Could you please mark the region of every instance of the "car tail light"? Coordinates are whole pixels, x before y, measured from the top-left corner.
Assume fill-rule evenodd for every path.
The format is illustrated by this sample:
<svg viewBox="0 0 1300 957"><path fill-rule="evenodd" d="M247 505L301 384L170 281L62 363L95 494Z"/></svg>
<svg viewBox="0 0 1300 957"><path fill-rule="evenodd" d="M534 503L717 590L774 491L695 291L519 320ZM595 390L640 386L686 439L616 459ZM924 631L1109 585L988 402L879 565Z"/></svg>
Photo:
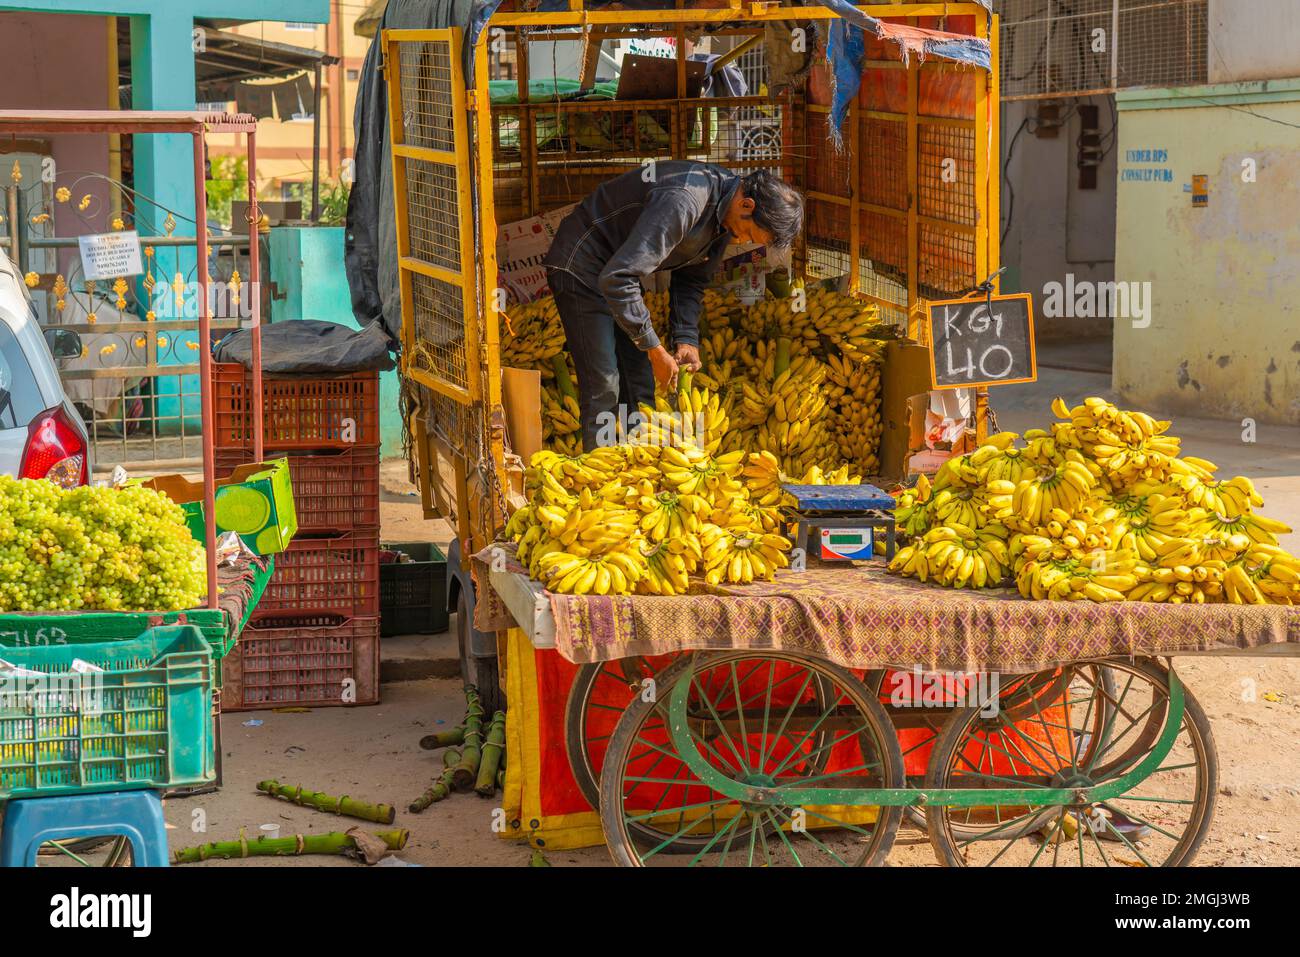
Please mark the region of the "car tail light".
<svg viewBox="0 0 1300 957"><path fill-rule="evenodd" d="M45 478L64 488L72 488L87 484L87 449L81 431L73 424L63 406L39 414L29 427L29 437L20 472L20 478L40 479Z"/></svg>

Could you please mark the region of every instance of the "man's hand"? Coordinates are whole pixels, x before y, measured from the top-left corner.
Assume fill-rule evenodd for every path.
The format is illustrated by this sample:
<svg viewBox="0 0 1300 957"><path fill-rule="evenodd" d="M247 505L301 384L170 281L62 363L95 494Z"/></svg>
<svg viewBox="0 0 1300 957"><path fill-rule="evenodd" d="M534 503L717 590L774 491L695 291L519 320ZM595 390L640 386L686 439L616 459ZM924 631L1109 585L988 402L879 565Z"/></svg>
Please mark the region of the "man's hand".
<svg viewBox="0 0 1300 957"><path fill-rule="evenodd" d="M698 371L702 368L698 347L687 343L681 343L676 346L674 357L681 370L693 373Z"/></svg>
<svg viewBox="0 0 1300 957"><path fill-rule="evenodd" d="M651 363L653 374L656 382L666 390L671 391L675 388L678 372L678 363L661 344L648 351L647 355Z"/></svg>

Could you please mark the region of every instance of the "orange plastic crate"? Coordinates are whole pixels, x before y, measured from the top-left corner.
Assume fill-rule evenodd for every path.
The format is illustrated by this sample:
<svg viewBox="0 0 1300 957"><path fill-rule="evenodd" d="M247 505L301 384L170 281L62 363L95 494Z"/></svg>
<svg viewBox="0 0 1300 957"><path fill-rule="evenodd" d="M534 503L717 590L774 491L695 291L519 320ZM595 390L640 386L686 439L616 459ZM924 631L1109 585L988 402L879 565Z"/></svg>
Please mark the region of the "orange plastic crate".
<svg viewBox="0 0 1300 957"><path fill-rule="evenodd" d="M377 529L329 537L296 537L286 551L276 556L275 570L254 615L255 620L309 616L374 617L379 616L379 534Z"/></svg>
<svg viewBox="0 0 1300 957"><path fill-rule="evenodd" d="M263 377L263 447L284 451L309 451L378 445L380 440L379 423L379 380L377 371L338 376L287 379ZM253 445L253 398L251 373L240 364L220 363L213 365L215 444L217 449L251 449Z"/></svg>
<svg viewBox="0 0 1300 957"><path fill-rule="evenodd" d="M223 660L222 710L239 711L299 705L315 707L378 704L379 700L380 643L378 618L342 618L335 616L307 616L302 618L256 624L246 629L233 652Z"/></svg>
<svg viewBox="0 0 1300 957"><path fill-rule="evenodd" d="M339 533L378 528L380 520L379 450L376 445L336 451L287 455L276 449L265 449L263 458L268 461L288 457L299 531L308 534ZM218 476L229 474L235 469L252 461L252 451L248 449L222 449L217 451L215 461Z"/></svg>

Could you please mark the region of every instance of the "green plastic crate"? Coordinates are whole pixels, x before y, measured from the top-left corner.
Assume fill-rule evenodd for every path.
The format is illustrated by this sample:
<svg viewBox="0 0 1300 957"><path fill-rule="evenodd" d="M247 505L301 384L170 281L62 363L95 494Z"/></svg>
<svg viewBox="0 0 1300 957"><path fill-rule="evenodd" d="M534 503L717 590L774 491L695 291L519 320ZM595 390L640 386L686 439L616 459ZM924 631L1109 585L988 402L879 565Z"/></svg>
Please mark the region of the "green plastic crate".
<svg viewBox="0 0 1300 957"><path fill-rule="evenodd" d="M0 657L10 661L6 649L88 644L95 642L133 640L151 627L187 624L197 626L211 647L214 658L221 659L234 643L224 610L218 609L198 608L172 612L86 612L64 613L13 613L0 615Z"/></svg>
<svg viewBox="0 0 1300 957"><path fill-rule="evenodd" d="M0 658L14 665L51 676L47 679L10 678L0 683L0 800L114 790L191 786L215 781L212 650L197 627L186 625L151 628L135 639L60 646L11 648L0 651ZM75 658L103 668L102 673L78 674L69 670Z"/></svg>

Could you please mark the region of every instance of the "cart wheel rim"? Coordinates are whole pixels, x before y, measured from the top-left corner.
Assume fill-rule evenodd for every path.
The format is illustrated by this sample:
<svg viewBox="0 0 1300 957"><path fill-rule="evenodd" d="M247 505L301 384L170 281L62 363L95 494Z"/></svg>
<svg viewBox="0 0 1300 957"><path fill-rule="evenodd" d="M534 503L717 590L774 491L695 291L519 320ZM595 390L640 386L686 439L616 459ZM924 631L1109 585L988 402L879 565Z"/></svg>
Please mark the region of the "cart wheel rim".
<svg viewBox="0 0 1300 957"><path fill-rule="evenodd" d="M659 675L657 700L632 702L612 737L602 779L602 822L615 861L633 865L668 863L710 866L781 866L848 865L884 862L901 818L901 807L803 806L795 792L800 786L837 787L850 779L879 786L902 786L902 763L898 745L878 700L847 669L789 654L733 652L680 662ZM728 780L750 789L748 800L725 796L696 778L679 751L691 746ZM668 703L679 687L691 697L687 728L677 734L670 729ZM651 824L659 834L655 843L636 839L635 826ZM690 838L694 850L688 859L676 844Z"/></svg>
<svg viewBox="0 0 1300 957"><path fill-rule="evenodd" d="M1174 695L1171 674L1153 663L1118 661L1078 671L1058 703L1037 702L1032 719L1004 716L1000 726L980 717L974 708L955 714L937 743L926 782L932 788L985 788L994 791L1064 788L1080 790L1076 801L1036 807L997 798L978 808L930 807L926 816L931 842L941 862L955 866L1168 866L1188 863L1204 838L1212 818L1217 778L1217 759L1209 727L1198 704L1180 685ZM1123 786L1122 793L1090 801L1085 789ZM1112 684L1103 675L1109 670L1117 680ZM1152 727L1151 715L1159 715L1158 726Z"/></svg>

